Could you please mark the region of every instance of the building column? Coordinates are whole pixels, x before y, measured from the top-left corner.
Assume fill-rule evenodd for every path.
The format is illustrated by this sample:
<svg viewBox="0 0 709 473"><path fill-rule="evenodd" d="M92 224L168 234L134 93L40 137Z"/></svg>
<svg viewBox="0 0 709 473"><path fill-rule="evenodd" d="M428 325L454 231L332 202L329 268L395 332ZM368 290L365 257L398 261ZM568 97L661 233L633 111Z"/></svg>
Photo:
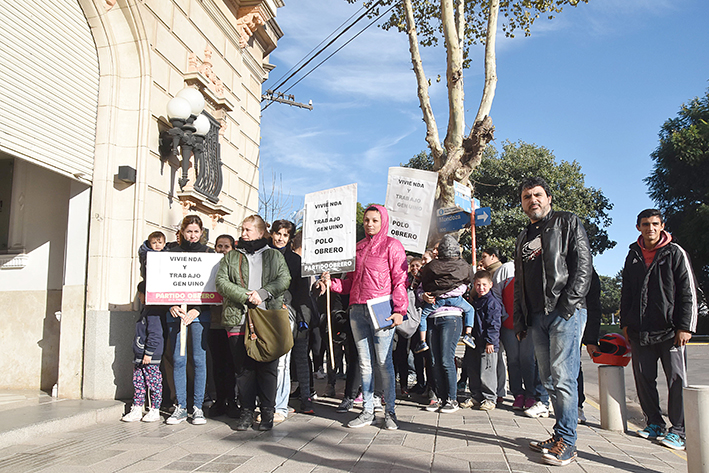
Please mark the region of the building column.
<svg viewBox="0 0 709 473"><path fill-rule="evenodd" d="M77 181L72 181L71 184L67 224L60 326L58 385L58 396L64 398L80 399L82 395L83 345L85 296L86 292L86 277L91 188Z"/></svg>

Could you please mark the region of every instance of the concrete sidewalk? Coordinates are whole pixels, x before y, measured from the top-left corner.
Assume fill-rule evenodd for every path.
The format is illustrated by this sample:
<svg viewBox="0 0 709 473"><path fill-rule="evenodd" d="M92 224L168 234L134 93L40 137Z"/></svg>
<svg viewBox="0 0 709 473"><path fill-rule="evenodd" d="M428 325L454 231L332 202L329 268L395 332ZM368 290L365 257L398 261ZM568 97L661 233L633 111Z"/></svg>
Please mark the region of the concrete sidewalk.
<svg viewBox="0 0 709 473"><path fill-rule="evenodd" d="M546 472L560 468L542 465L539 455L528 448L531 439L542 440L550 436L554 419L529 419L512 410L509 399L501 408L488 412L462 409L452 414L431 413L421 409L423 405L410 401L396 401L400 430L386 431L374 426L348 430L343 424L358 414L358 410L347 414L336 414L337 399L320 398L316 403L316 416L295 414L269 432L238 432L234 430L234 420L227 417L209 420L205 426L132 423L121 423L117 414L112 422L96 423L97 418L85 420L86 426L77 430L66 430L57 425L43 433L31 435L14 445L0 449L0 472L127 472L150 471L173 472L197 471L212 472L343 472L417 471L434 472L464 471L481 472ZM579 427L579 460L562 469L569 472L603 473L612 471L663 472L686 471L686 455L635 436L606 432L599 428L599 413L592 398L586 408L589 424ZM318 381L316 387L322 393L325 385Z"/></svg>

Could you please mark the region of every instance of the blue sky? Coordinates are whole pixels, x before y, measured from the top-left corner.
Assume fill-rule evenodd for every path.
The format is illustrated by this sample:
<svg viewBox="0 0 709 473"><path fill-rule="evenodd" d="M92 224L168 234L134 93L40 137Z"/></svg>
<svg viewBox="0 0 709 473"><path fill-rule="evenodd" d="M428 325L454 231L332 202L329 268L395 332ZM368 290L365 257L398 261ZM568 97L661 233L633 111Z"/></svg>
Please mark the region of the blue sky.
<svg viewBox="0 0 709 473"><path fill-rule="evenodd" d="M530 37L499 38L497 50L498 84L492 112L498 150L505 140L534 143L552 150L558 160L579 161L586 176L586 185L601 189L614 205L609 236L619 244L594 260L600 274L613 275L621 268L630 243L636 239L635 217L641 209L653 206L643 180L652 170L651 152L658 146L658 133L665 120L676 115L682 103L704 93L709 85L709 7L704 0L590 0L589 4L565 10L553 20L538 19ZM282 175L284 192L293 196L294 207L301 206L303 194L357 182L359 202L385 202L387 168L404 163L426 147L425 134L405 35L373 26L288 92L301 102L313 101L313 112L275 103L263 112L260 155L262 179L269 185L272 174ZM285 34L269 61L277 66L263 90L269 87L359 8L342 0L286 0L286 6L278 10L277 21ZM434 83L429 91L442 140L447 123L444 51L443 47L422 49L424 69ZM475 116L482 90L483 73L482 50L475 51L471 68L465 71L466 117L469 124ZM439 74L444 78L439 84L434 81Z"/></svg>

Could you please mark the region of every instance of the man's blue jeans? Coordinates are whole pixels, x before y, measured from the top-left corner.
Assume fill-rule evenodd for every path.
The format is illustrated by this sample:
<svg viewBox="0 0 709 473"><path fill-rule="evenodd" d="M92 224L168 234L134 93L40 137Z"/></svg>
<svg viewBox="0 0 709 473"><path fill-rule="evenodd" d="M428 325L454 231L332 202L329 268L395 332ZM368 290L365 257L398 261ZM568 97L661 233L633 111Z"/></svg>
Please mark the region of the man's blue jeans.
<svg viewBox="0 0 709 473"><path fill-rule="evenodd" d="M361 372L363 399L364 397L364 411L373 413L374 370L379 371L386 405L385 408L388 413L395 413L395 375L392 356L393 340L395 332L395 328L387 328L375 331L366 304L352 304L350 308L350 323L359 358L359 364Z"/></svg>
<svg viewBox="0 0 709 473"><path fill-rule="evenodd" d="M541 380L549 395L553 406L556 420L554 431L556 437L560 437L569 445L574 446L577 438L578 408L578 394L577 380L580 363L580 352L579 348L587 316L586 309L576 309L574 313L569 320L565 320L556 309L549 314L540 313L533 314L530 330L533 338L535 354L537 361Z"/></svg>
<svg viewBox="0 0 709 473"><path fill-rule="evenodd" d="M437 394L444 402L448 400L453 401L457 400L457 372L455 364L455 350L462 331L462 321L460 316L439 316L431 319L431 323L428 332L431 349L432 362L437 390Z"/></svg>
<svg viewBox="0 0 709 473"><path fill-rule="evenodd" d="M191 341L191 349L194 366L194 392L193 405L201 410L204 401L207 375L206 350L208 343L208 335L210 328L210 312L203 308L200 316L187 326L188 337ZM169 336L173 352L174 367L173 372L176 398L179 406L186 409L188 405L187 400L187 356L180 356L180 335L181 326L179 318L173 318L168 311L167 316Z"/></svg>

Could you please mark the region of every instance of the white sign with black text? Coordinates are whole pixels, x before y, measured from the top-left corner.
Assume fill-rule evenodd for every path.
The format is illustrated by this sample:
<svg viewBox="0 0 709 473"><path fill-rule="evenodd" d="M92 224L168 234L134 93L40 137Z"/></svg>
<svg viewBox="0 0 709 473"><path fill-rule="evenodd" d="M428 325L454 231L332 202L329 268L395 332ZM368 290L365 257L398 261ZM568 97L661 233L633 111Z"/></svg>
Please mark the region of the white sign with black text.
<svg viewBox="0 0 709 473"><path fill-rule="evenodd" d="M311 276L318 275L325 271L333 273L349 272L355 269L357 183L305 195L305 210L303 228L303 243L302 276Z"/></svg>
<svg viewBox="0 0 709 473"><path fill-rule="evenodd" d="M147 252L146 303L154 305L205 304L222 304L222 297L216 290L216 276L223 254L213 253L151 252Z"/></svg>
<svg viewBox="0 0 709 473"><path fill-rule="evenodd" d="M437 173L433 172L401 167L389 167L387 194L385 206L389 213L390 220L388 234L401 242L407 251L422 254L426 249L430 223L434 204L436 187L438 178Z"/></svg>

